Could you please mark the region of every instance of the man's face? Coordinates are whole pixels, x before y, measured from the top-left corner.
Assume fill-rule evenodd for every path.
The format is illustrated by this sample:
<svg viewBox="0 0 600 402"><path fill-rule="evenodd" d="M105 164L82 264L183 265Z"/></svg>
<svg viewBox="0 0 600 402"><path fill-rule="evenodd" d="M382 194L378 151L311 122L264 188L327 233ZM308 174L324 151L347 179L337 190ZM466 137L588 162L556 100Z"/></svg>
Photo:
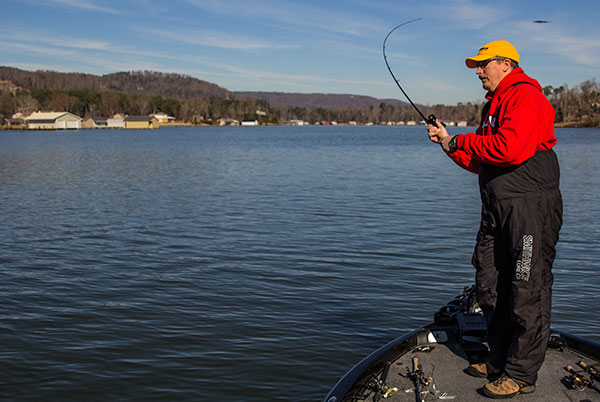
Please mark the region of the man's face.
<svg viewBox="0 0 600 402"><path fill-rule="evenodd" d="M476 69L476 73L482 82L482 87L488 91L495 91L500 82L510 71L510 60L506 59L502 60L497 60L491 59L480 63Z"/></svg>

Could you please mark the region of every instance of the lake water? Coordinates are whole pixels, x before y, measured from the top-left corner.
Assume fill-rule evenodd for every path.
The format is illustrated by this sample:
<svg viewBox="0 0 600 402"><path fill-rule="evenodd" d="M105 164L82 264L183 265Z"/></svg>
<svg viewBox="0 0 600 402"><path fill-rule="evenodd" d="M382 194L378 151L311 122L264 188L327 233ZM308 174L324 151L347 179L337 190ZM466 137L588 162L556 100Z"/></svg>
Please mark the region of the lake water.
<svg viewBox="0 0 600 402"><path fill-rule="evenodd" d="M457 168L427 137L424 127L329 127L299 127L163 128L154 131L0 132L0 303L0 400L106 401L319 401L344 373L367 354L396 337L431 321L434 312L474 280L470 260L479 221L480 207L476 176ZM565 214L555 266L553 326L599 342L600 245L600 129L559 129L556 151L561 162Z"/></svg>

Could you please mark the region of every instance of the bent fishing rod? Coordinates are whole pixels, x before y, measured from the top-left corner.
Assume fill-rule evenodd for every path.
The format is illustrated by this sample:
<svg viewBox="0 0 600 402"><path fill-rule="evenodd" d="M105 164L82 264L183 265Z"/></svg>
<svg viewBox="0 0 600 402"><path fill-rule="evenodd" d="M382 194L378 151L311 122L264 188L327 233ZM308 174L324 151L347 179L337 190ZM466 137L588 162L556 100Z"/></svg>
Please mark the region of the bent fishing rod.
<svg viewBox="0 0 600 402"><path fill-rule="evenodd" d="M388 62L386 54L386 44L387 40L392 33L399 28L403 26L416 21L421 20L421 18L417 18L412 20L407 21L395 27L388 33L383 42L383 54L384 60L389 72L394 80L396 84L401 91L409 102L425 122L434 126L436 126L437 117L431 113L427 118L413 102L408 95L404 90L395 76ZM439 122L444 126L446 125L442 122Z"/></svg>

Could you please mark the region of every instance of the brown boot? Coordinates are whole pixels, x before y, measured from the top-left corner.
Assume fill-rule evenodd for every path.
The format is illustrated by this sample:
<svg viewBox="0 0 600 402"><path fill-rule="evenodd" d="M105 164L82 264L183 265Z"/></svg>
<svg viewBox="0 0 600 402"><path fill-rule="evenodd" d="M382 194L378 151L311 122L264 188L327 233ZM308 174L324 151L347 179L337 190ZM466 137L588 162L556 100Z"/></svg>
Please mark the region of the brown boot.
<svg viewBox="0 0 600 402"><path fill-rule="evenodd" d="M531 393L535 391L535 384L528 384L522 381L514 379L505 374L503 374L500 378L483 386L483 392L489 397L498 399L509 398L521 393L526 394Z"/></svg>
<svg viewBox="0 0 600 402"><path fill-rule="evenodd" d="M489 376L493 376L501 374L501 370L497 369L489 363L476 363L469 365L467 369L467 373L475 377L485 378Z"/></svg>

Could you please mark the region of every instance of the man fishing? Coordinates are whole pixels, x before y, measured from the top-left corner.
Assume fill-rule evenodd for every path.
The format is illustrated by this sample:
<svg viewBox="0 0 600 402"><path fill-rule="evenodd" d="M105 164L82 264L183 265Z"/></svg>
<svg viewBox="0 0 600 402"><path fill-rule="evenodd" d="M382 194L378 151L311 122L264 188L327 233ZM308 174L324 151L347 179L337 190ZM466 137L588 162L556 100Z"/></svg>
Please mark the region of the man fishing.
<svg viewBox="0 0 600 402"><path fill-rule="evenodd" d="M559 188L559 167L556 155L552 149L557 141L554 132L554 109L543 93L540 84L525 74L518 64L520 57L513 45L500 39L480 47L477 55L466 59L466 67L474 69L487 93L488 101L483 110L481 123L475 132L450 136L444 126L438 122L427 126L430 140L439 144L452 160L465 169L478 174L482 205L481 222L472 261L476 269L475 285L477 300L487 321L488 329L489 360L482 364L472 364L466 369L469 374L494 380L483 386L483 393L494 398L505 398L534 391L538 372L543 363L550 331L552 273L551 269L555 256L555 248L562 223L562 200Z"/></svg>

